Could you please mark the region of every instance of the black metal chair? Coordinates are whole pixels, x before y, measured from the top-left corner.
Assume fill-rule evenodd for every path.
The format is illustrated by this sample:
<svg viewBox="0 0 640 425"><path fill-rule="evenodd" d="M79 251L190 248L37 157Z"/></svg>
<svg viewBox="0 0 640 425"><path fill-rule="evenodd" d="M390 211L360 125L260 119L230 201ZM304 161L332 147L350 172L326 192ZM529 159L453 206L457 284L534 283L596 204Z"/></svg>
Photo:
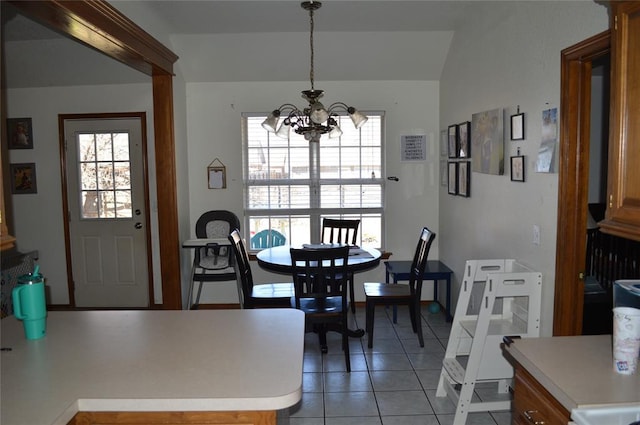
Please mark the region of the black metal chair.
<svg viewBox="0 0 640 425"><path fill-rule="evenodd" d="M424 348L424 343L422 331L420 302L422 289L423 277L429 251L436 234L424 227L421 232L411 266L409 284L378 283L364 282L364 289L366 300L366 331L368 335L368 347L372 348L375 309L376 305L407 305L409 309L411 322L414 333L418 334L420 346Z"/></svg>
<svg viewBox="0 0 640 425"><path fill-rule="evenodd" d="M342 333L342 348L344 352L347 373L351 371L349 352L347 320L347 278L348 246L334 248L312 249L299 249L291 248L290 252L295 293L294 307L305 312L306 324L307 331L318 332L321 349L323 353L328 352L326 334L330 329Z"/></svg>
<svg viewBox="0 0 640 425"><path fill-rule="evenodd" d="M237 280L242 290L242 298L240 302L243 309L260 308L290 308L292 305L292 300L295 294L293 283L269 283L254 285L249 256L238 229L234 229L228 237L235 257L235 265Z"/></svg>
<svg viewBox="0 0 640 425"><path fill-rule="evenodd" d="M230 248L227 244L210 243L203 247L195 250L193 269L188 296L188 308L198 308L204 282L236 281L236 275L233 258ZM240 221L234 213L224 210L212 210L201 215L196 223L196 237L200 239L227 239L232 230L240 228ZM192 306L193 289L195 282L199 283L196 299Z"/></svg>
<svg viewBox="0 0 640 425"><path fill-rule="evenodd" d="M328 243L343 243L355 246L357 243L357 236L360 220L355 219L351 220L335 219L324 218L322 224L321 242ZM350 272L348 276L349 292L349 299L352 313L355 313L354 274Z"/></svg>

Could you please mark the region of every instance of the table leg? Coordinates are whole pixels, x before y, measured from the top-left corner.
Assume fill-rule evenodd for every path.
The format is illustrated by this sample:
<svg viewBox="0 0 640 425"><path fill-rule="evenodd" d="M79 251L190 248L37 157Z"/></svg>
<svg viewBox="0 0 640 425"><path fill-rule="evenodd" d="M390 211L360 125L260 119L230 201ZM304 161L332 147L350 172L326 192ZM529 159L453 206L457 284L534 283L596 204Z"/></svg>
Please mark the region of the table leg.
<svg viewBox="0 0 640 425"><path fill-rule="evenodd" d="M450 274L448 274L446 280L446 320L447 322L451 322L453 318L451 314L450 306L451 304L451 279Z"/></svg>

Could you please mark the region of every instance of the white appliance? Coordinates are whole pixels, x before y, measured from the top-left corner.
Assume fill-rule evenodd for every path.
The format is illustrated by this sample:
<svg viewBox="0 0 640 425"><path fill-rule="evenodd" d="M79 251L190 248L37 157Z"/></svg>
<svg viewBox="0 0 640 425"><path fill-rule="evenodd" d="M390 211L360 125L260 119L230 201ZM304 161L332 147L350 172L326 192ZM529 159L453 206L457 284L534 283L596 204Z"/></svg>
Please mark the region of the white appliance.
<svg viewBox="0 0 640 425"><path fill-rule="evenodd" d="M634 405L607 407L599 407L572 409L571 418L577 425L640 425L640 403Z"/></svg>

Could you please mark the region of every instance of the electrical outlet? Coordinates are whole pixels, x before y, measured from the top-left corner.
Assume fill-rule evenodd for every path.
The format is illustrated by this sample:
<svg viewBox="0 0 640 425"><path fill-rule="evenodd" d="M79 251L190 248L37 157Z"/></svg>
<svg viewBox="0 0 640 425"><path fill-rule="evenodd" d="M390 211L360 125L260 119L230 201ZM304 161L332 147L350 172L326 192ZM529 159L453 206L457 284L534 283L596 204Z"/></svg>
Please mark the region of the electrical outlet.
<svg viewBox="0 0 640 425"><path fill-rule="evenodd" d="M533 234L532 243L535 245L540 245L540 228L539 226L534 224L533 227Z"/></svg>

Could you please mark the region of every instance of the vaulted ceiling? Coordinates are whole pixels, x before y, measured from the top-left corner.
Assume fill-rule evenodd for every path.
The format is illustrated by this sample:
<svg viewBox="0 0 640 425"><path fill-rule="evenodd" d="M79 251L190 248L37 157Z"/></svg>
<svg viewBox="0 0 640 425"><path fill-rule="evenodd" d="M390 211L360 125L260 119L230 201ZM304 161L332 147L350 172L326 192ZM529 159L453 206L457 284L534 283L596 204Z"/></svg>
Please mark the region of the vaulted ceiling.
<svg viewBox="0 0 640 425"><path fill-rule="evenodd" d="M175 66L187 82L214 81L298 81L309 79L309 20L299 1L184 1L176 0L156 1L116 0L109 2L147 31L161 40L180 57ZM391 0L357 1L325 0L315 15L315 53L316 80L439 80L453 34L483 1L405 1ZM148 77L110 60L89 48L78 44L13 11L3 2L2 25L6 54L7 87L31 87L122 83L148 81Z"/></svg>

